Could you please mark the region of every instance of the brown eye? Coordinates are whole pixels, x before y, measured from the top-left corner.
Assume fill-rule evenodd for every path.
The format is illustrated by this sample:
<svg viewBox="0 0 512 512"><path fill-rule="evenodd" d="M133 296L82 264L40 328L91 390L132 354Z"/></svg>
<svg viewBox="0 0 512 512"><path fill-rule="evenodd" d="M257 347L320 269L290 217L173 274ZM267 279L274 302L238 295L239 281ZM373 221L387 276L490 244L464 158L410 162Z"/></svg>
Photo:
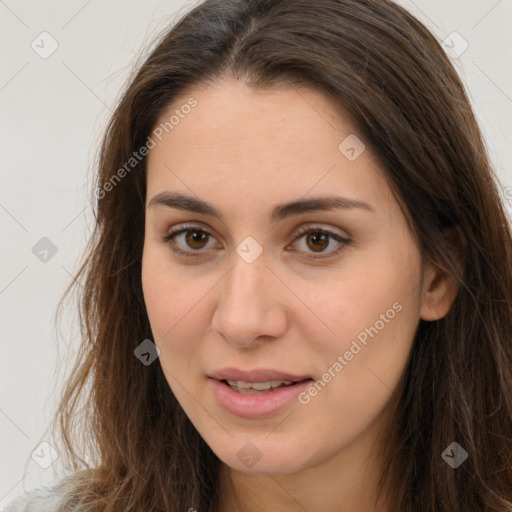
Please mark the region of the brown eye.
<svg viewBox="0 0 512 512"><path fill-rule="evenodd" d="M301 231L297 236L294 245L299 245L299 247L292 250L306 253L305 258L314 259L328 258L336 255L342 251L352 240L345 238L338 234L330 231L315 227L310 227ZM333 240L337 246L328 250L326 250L331 244ZM313 253L317 253L319 255L314 255Z"/></svg>
<svg viewBox="0 0 512 512"><path fill-rule="evenodd" d="M185 232L185 240L189 247L196 249L202 249L206 244L208 240L209 235L203 231L197 230L190 230Z"/></svg>
<svg viewBox="0 0 512 512"><path fill-rule="evenodd" d="M180 229L170 232L161 239L170 245L172 251L181 255L193 257L205 256L212 245L208 246L209 242L214 240L214 237L209 233L197 226L185 226Z"/></svg>
<svg viewBox="0 0 512 512"><path fill-rule="evenodd" d="M298 234L293 245L302 245L302 247L291 249L302 253L306 253L305 259L318 259L332 257L341 252L346 246L350 244L351 240L331 231L315 227L309 227ZM211 234L201 228L194 226L185 226L164 236L163 241L169 244L173 252L177 253L183 256L196 257L204 256L208 254L207 249L215 247L208 247L209 242L215 240ZM333 241L338 245L333 248L328 249Z"/></svg>
<svg viewBox="0 0 512 512"><path fill-rule="evenodd" d="M329 244L329 236L322 232L312 232L306 235L306 242L311 249L316 252L320 252L324 250Z"/></svg>

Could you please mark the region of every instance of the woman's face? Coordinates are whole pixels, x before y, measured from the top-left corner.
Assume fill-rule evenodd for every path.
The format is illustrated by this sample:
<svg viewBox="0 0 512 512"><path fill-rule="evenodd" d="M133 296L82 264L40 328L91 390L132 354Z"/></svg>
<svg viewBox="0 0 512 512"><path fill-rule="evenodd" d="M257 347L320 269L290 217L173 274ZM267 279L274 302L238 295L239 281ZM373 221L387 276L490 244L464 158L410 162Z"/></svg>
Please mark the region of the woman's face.
<svg viewBox="0 0 512 512"><path fill-rule="evenodd" d="M371 453L369 446L406 365L419 319L424 314L426 289L421 277L420 255L401 211L368 148L364 149L348 119L335 114L330 100L312 89L255 90L233 79L187 90L158 122L174 120L152 132L154 146L148 155L146 217L142 275L144 298L160 362L171 389L195 427L219 458L233 468L246 472L294 473L348 453ZM181 232L166 242L165 237L175 231Z"/></svg>

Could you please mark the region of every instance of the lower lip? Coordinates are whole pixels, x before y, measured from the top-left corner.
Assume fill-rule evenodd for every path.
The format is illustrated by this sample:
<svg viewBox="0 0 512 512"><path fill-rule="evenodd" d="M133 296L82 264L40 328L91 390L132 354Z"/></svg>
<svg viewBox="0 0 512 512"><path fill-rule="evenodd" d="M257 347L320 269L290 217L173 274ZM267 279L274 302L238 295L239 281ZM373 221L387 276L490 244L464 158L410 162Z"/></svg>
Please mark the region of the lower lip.
<svg viewBox="0 0 512 512"><path fill-rule="evenodd" d="M225 383L215 379L209 378L215 396L219 403L230 413L236 416L249 419L255 419L268 417L274 415L290 403L313 382L311 378L290 386L284 386L267 393L261 394L241 394L233 390Z"/></svg>

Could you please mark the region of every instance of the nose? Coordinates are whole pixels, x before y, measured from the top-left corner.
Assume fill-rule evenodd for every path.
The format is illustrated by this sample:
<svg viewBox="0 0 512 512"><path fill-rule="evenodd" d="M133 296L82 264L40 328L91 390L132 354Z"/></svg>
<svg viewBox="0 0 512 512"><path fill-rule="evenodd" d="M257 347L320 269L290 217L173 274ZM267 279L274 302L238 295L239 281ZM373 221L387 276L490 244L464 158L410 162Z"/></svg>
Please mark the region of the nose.
<svg viewBox="0 0 512 512"><path fill-rule="evenodd" d="M248 347L256 342L281 337L287 329L287 318L286 309L283 303L283 296L284 288L281 282L267 266L267 262L262 253L252 264L245 261L235 253L233 267L222 281L218 305L212 319L212 329L230 343L240 347Z"/></svg>

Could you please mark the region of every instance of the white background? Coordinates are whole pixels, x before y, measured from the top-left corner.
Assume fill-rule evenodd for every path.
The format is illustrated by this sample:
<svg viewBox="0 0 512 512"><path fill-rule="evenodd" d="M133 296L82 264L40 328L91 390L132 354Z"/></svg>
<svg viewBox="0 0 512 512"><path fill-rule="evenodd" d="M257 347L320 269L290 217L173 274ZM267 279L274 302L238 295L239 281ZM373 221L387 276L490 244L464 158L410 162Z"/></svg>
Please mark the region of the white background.
<svg viewBox="0 0 512 512"><path fill-rule="evenodd" d="M23 492L39 485L48 485L60 478L59 461L44 470L29 457L38 446L55 406L56 393L67 368L63 355L68 344L73 347L78 341L76 317L69 311L59 332L53 325L57 302L71 278L92 226L92 208L88 205L95 153L108 116L143 48L180 13L193 5L185 1L58 0L39 2L32 0L0 0L1 68L0 78L1 136L0 224L2 245L0 272L1 343L0 434L0 508ZM512 92L511 32L512 0L404 0L400 2L426 24L441 41L455 30L469 43L468 49L454 62L468 89L496 170L504 186L512 186L511 156ZM30 46L44 30L58 42L58 49L44 60ZM57 248L57 253L44 264L33 254L32 247L43 237L48 237ZM61 369L56 373L58 359Z"/></svg>

